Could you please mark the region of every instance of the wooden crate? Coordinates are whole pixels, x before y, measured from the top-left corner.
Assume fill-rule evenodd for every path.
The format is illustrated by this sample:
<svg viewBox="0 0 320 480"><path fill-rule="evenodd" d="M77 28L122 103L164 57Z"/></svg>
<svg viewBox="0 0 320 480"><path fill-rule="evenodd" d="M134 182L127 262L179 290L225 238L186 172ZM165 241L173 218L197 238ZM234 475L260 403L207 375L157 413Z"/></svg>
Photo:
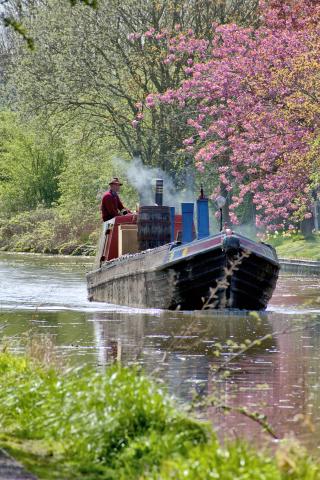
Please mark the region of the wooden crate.
<svg viewBox="0 0 320 480"><path fill-rule="evenodd" d="M137 229L137 225L123 224L125 225L119 225L119 242L118 246L119 256L126 254L135 253L139 252L138 248Z"/></svg>

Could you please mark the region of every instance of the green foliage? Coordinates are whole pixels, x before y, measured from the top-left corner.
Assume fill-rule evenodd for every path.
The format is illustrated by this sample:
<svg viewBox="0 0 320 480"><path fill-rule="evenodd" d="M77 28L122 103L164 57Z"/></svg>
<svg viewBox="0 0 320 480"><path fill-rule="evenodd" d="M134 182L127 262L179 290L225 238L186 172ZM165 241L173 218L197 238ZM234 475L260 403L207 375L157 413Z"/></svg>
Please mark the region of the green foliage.
<svg viewBox="0 0 320 480"><path fill-rule="evenodd" d="M67 215L59 208L46 209L41 206L36 209L31 211L18 214L13 217L9 220L0 218L0 248L4 250L15 251L39 253L70 254L93 254L92 247L96 245L100 231L100 225L98 207L96 212L90 212L77 210Z"/></svg>
<svg viewBox="0 0 320 480"><path fill-rule="evenodd" d="M286 480L298 480L302 479L307 480L318 480L320 474L318 465L313 462L307 454L306 449L293 438L289 438L281 441L280 445L276 452L275 456L278 467L282 470L282 478Z"/></svg>
<svg viewBox="0 0 320 480"><path fill-rule="evenodd" d="M30 50L34 50L34 41L32 37L28 35L28 32L22 23L11 17L4 17L3 20L5 27L10 27L21 36L26 43L27 45Z"/></svg>
<svg viewBox="0 0 320 480"><path fill-rule="evenodd" d="M130 157L136 149L141 151L143 160L146 164L160 167L173 176L177 182L184 181L185 164L191 160L182 150L182 140L189 128L186 124L186 116L171 106L162 106L160 111L145 109L143 125L135 129L131 123L138 112L137 104L143 101L149 93L163 93L168 89L177 87L185 76L182 64L177 66L163 63L168 53L166 41L160 42L148 40L145 34L149 29L175 31L175 25L179 24L184 33L191 28L201 37L212 36L212 22L224 23L237 20L240 24L256 23L258 19L257 10L258 0L224 0L220 2L177 0L146 1L142 0L112 1L100 0L97 8L87 8L84 4L96 7L96 0L52 0L50 4L36 3L28 5L25 11L24 24L35 40L36 48L34 52L29 52L24 49L15 50L15 67L11 74L11 79L16 88L18 108L32 113L36 110L47 122L49 118L59 128L66 128L79 122L86 122L89 130L96 136L102 135L117 139L119 145ZM129 38L131 34L137 35L137 42Z"/></svg>
<svg viewBox="0 0 320 480"><path fill-rule="evenodd" d="M221 446L209 426L187 417L185 413L178 411L172 400L153 382L148 379L136 369L111 366L103 374L90 368L63 371L24 357L18 358L4 351L0 355L0 425L1 429L0 444L7 448L42 479L62 478L66 480L85 478L90 479L150 479L159 480L180 479L201 480L222 478L226 480L316 480L320 474L320 467L297 445L287 444L281 445L274 458L262 451L258 452L241 441Z"/></svg>
<svg viewBox="0 0 320 480"><path fill-rule="evenodd" d="M10 112L1 112L0 117L0 239L0 248L17 251L26 251L44 253L89 253L86 245L95 246L100 232L100 216L99 207L102 194L108 187L109 179L118 175L125 180L125 171L118 169L112 158L118 155L114 145L104 138L91 144L90 139L82 139L83 130L78 126L69 131L68 135L62 138L51 136L49 126L44 130L38 125L38 134L30 128L26 129L18 120L17 116ZM125 204L128 208L134 209L137 199L136 192L124 182L122 197Z"/></svg>
<svg viewBox="0 0 320 480"><path fill-rule="evenodd" d="M64 161L64 152L59 143L55 141L45 132L28 127L19 122L17 116L10 112L1 112L0 117L0 203L2 216L4 212L8 215L35 208L39 205L50 207L59 197L58 180Z"/></svg>
<svg viewBox="0 0 320 480"><path fill-rule="evenodd" d="M187 127L184 117L171 105L160 110L146 109L143 125L134 130L131 123L138 111L137 102L143 101L149 92L163 93L169 88L174 88L185 75L181 66L166 65L163 61L167 54L167 42L145 41L144 34L149 29L175 31L175 24L180 24L183 31L193 28L200 36L211 34L213 20L224 23L233 19L245 24L256 21L257 0L235 0L219 2L191 2L184 0L137 1L55 0L49 3L26 2L22 5L5 1L3 7L8 27L0 47L5 74L0 70L1 101L17 111L18 115L8 112L0 112L0 218L10 219L8 228L2 223L2 247L13 249L42 252L72 251L76 245L88 242L95 243L100 195L107 187L107 180L114 175L124 177L125 172L117 171L110 160L114 154L131 159L134 151L139 150L145 163L163 169L171 174L178 188L192 188L194 184L204 183L207 196L217 186L218 178L213 168L200 177L195 171L192 157L182 150L182 138ZM121 196L126 206L133 210L137 201L137 192L124 186ZM18 224L25 222L29 225L16 236ZM41 206L43 210L39 217L40 225L32 227L30 220L36 222ZM135 32L140 40L134 43L129 37ZM57 231L68 229L69 233L63 237ZM33 50L20 47L26 41ZM5 236L13 227L13 239ZM48 210L48 217L42 219L44 210ZM74 238L78 230L81 238ZM12 30L16 31L20 35L12 35ZM14 17L18 10L19 20Z"/></svg>
<svg viewBox="0 0 320 480"><path fill-rule="evenodd" d="M319 234L314 234L309 238L305 238L301 235L296 233L288 236L288 234L284 235L278 234L268 238L268 242L275 246L277 253L280 258L303 259L318 261L320 261L320 238Z"/></svg>
<svg viewBox="0 0 320 480"><path fill-rule="evenodd" d="M79 2L91 7L91 8L96 9L98 6L98 0L79 0ZM71 5L71 6L75 6L77 4L77 0L69 0Z"/></svg>
<svg viewBox="0 0 320 480"><path fill-rule="evenodd" d="M25 27L23 23L12 17L5 17L2 19L5 27L11 27L14 32L18 33L21 37L26 43L27 47L32 51L35 49L35 45L34 38L29 35L28 31ZM79 0L79 2L92 8L95 9L98 7L98 0ZM69 0L71 6L75 6L78 0ZM1 1L1 5L7 3L7 0ZM21 10L21 5L20 8Z"/></svg>
<svg viewBox="0 0 320 480"><path fill-rule="evenodd" d="M59 178L59 190L61 195L59 201L59 205L63 213L72 217L80 219L84 212L90 212L92 216L95 213L99 214L99 205L103 192L109 188L108 184L111 178L115 176L125 179L125 171L118 168L117 163L114 159L119 155L115 143L107 139L101 139L97 140L93 143L88 142L81 143L81 129L74 128L65 139L65 144L66 160L62 171ZM125 182L120 192L125 204L128 208L134 208L137 198L136 192Z"/></svg>
<svg viewBox="0 0 320 480"><path fill-rule="evenodd" d="M214 443L205 446L205 448L197 447L191 450L187 458L180 458L175 461L169 461L163 465L159 475L154 476L157 479L166 480L173 479L178 480L182 479L191 480L205 480L209 479L238 480L281 480L283 477L275 462L269 457L263 454L259 454L251 448L241 442L239 442L224 448L219 447Z"/></svg>
<svg viewBox="0 0 320 480"><path fill-rule="evenodd" d="M173 407L172 401L164 395L157 385L151 382L134 370L115 367L110 368L105 375L88 369L65 372L61 375L51 368L43 369L36 364L25 359L12 359L11 355L4 354L0 356L0 399L2 406L0 417L1 430L12 437L33 440L41 440L47 445L52 444L57 454L63 455L65 461L77 461L79 470L101 465L113 471L113 475L102 478L114 478L116 471L122 479L121 473L129 472L128 478L134 478L148 468L152 469L159 464L161 458L172 453L181 454L186 453L189 446L207 442L207 429L202 425L179 414ZM158 440L163 436L164 440L163 445L159 446Z"/></svg>

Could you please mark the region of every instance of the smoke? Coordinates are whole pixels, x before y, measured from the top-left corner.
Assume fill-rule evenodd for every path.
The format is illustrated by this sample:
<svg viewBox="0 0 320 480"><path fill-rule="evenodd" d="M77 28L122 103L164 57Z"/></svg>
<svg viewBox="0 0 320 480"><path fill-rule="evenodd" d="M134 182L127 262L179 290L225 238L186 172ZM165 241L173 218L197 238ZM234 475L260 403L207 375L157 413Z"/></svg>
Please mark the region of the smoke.
<svg viewBox="0 0 320 480"><path fill-rule="evenodd" d="M131 186L135 188L139 194L139 202L141 206L146 205L150 206L155 205L155 185L157 177L163 179L164 183L163 188L163 205L175 207L177 213L181 213L181 202L188 202L195 203L199 193L192 188L193 180L190 176L186 174L186 189L178 191L172 178L165 172L159 168L154 168L144 165L140 157L135 157L129 162L116 156L113 160L114 172L123 172ZM256 241L257 232L254 221L244 224L235 226L229 225L238 233L240 233ZM214 202L211 206L209 201L209 213L211 234L219 232L219 223L214 215L218 208ZM197 212L195 207L195 222Z"/></svg>
<svg viewBox="0 0 320 480"><path fill-rule="evenodd" d="M132 161L129 162L117 157L113 159L114 167L122 170L125 174L129 183L138 191L140 199L140 205L155 205L155 182L158 177L164 180L163 193L163 205L175 207L176 209L180 208L181 202L195 202L195 193L189 188L178 192L171 177L165 172L159 168L154 168L144 165L140 157L134 157Z"/></svg>

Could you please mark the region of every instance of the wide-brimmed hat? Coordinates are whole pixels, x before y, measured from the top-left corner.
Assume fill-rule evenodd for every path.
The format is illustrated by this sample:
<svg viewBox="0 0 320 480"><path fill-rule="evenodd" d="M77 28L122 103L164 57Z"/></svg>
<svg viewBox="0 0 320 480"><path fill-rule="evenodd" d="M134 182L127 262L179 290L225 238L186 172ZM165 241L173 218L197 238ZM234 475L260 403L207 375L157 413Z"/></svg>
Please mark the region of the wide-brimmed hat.
<svg viewBox="0 0 320 480"><path fill-rule="evenodd" d="M109 185L116 184L120 186L123 184L120 182L118 177L114 177L109 183Z"/></svg>

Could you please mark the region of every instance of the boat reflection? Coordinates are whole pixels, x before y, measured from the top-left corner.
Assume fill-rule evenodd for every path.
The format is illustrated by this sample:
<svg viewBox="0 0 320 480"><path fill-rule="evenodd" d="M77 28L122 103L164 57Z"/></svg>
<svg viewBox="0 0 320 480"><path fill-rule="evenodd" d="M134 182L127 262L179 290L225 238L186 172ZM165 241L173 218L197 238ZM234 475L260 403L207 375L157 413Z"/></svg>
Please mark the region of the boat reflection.
<svg viewBox="0 0 320 480"><path fill-rule="evenodd" d="M266 339L261 346L256 345L248 350L249 355L254 355L261 351L267 351L275 347L272 337L272 328L265 313L255 317L244 312L237 314L211 312L194 312L192 315L178 312L174 315L166 312L159 312L157 316L151 316L147 313L124 315L120 312L98 313L93 318L94 329L98 353L98 360L100 365L105 365L115 360L122 360L125 364L134 362L145 363L142 359L146 356L155 356L154 364L158 364L160 358L166 353L165 363L169 362L172 355L185 355L199 358L204 357L209 366L211 360L216 357L216 344L219 343L227 349L226 341L231 340L238 345L264 337L269 334L271 338ZM231 350L224 352L229 355ZM145 364L146 370L149 364Z"/></svg>
<svg viewBox="0 0 320 480"><path fill-rule="evenodd" d="M221 435L258 439L262 434L261 426L233 409L244 406L251 412L258 412L266 415L269 423L278 437L293 432L308 443L315 429L320 430L319 426L314 426L309 418L319 412L320 393L310 392L309 379L311 374L320 374L319 362L313 361L311 366L309 348L319 348L319 334L313 337L310 329L300 330L295 325L292 316L265 313L258 316L243 313L235 315L216 312L199 312L195 314L161 312L156 316L145 313L124 316L118 313L104 315L100 313L95 316L94 327L100 364L104 365L119 359L125 364L139 363L147 373L156 376L167 384L169 391L180 399L189 400L197 393L203 399L215 398L215 402L231 407L231 412L226 416L221 409L210 406L204 409L203 414L212 421ZM245 352L237 356L229 364L229 360L238 350L230 350L230 341L243 346L263 337L261 344L256 343ZM228 378L216 373L216 368L227 362ZM222 354L216 357L218 350Z"/></svg>

